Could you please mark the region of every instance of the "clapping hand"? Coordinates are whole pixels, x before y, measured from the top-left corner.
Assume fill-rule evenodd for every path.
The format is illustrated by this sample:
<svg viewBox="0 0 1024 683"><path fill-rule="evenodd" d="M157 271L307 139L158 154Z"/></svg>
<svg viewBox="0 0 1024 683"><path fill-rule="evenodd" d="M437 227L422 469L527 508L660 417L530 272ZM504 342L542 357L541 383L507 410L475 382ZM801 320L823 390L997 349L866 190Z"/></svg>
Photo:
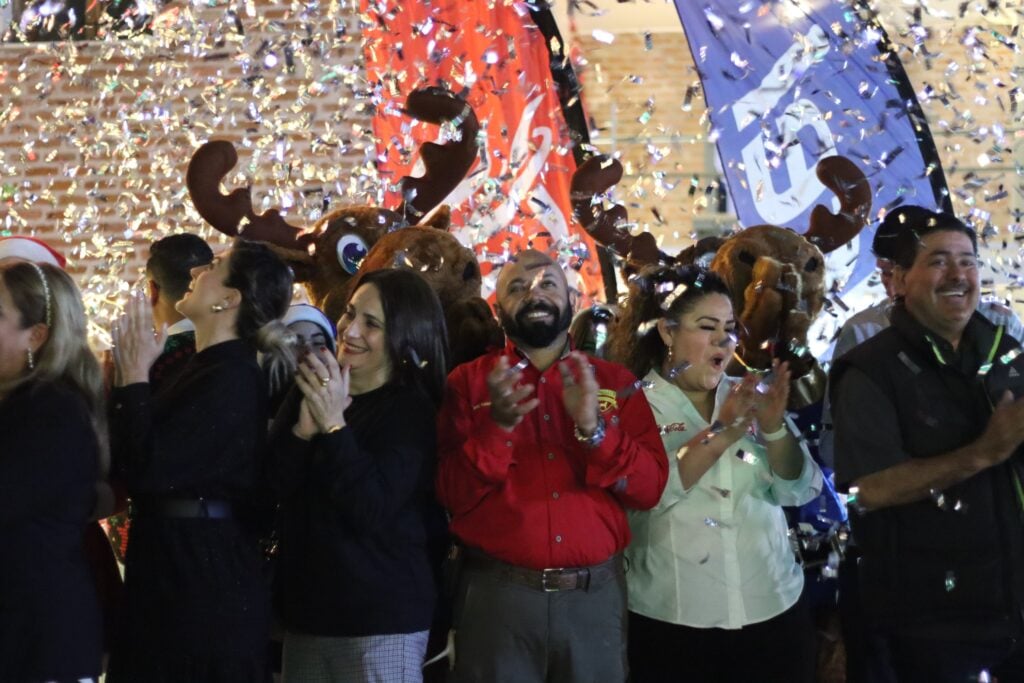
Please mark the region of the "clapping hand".
<svg viewBox="0 0 1024 683"><path fill-rule="evenodd" d="M787 362L780 362L775 358L773 365L774 380L764 393L756 392L756 399L755 412L759 428L763 434L775 432L782 428L789 394L791 373Z"/></svg>
<svg viewBox="0 0 1024 683"><path fill-rule="evenodd" d="M503 429L512 430L523 418L528 413L539 405L539 401L536 397L530 398L534 392L534 386L530 384L517 385L523 373L516 367L510 369L507 357L502 356L487 377L487 382L491 403L491 417Z"/></svg>
<svg viewBox="0 0 1024 683"><path fill-rule="evenodd" d="M578 351L574 351L558 365L563 381L563 402L567 412L583 435L590 435L597 429L599 412L598 399L599 386L595 377L594 369L586 355Z"/></svg>
<svg viewBox="0 0 1024 683"><path fill-rule="evenodd" d="M725 428L737 428L744 431L754 417L756 407L758 378L756 374L751 373L744 376L742 380L731 388L718 414L718 419Z"/></svg>
<svg viewBox="0 0 1024 683"><path fill-rule="evenodd" d="M114 322L111 329L116 376L115 383L119 386L148 382L150 369L163 350L167 336L166 325L158 332L154 326L152 306L148 300L139 293L133 293L126 304L123 315Z"/></svg>
<svg viewBox="0 0 1024 683"><path fill-rule="evenodd" d="M314 434L332 432L345 426L344 412L352 402L349 392L350 379L348 366L340 367L336 359L328 353L320 357L315 353L309 353L299 366L296 375L296 382L303 395L298 421L293 431L299 438L310 439Z"/></svg>

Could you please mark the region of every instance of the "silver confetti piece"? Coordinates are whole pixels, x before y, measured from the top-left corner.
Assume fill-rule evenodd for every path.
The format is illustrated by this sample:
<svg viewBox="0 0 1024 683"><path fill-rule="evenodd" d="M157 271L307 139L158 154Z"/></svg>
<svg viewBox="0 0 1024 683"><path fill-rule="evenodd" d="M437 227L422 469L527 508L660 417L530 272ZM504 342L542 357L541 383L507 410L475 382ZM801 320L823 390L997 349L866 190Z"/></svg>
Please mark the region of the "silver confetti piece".
<svg viewBox="0 0 1024 683"><path fill-rule="evenodd" d="M638 380L615 393L618 399L623 399L627 398L636 392L640 390L653 388L655 382L642 380Z"/></svg>
<svg viewBox="0 0 1024 683"><path fill-rule="evenodd" d="M691 367L691 363L687 361L683 361L683 362L671 368L666 379L673 380L682 372Z"/></svg>
<svg viewBox="0 0 1024 683"><path fill-rule="evenodd" d="M721 528L726 529L730 528L730 525L714 518L708 517L704 517L704 524L710 528Z"/></svg>

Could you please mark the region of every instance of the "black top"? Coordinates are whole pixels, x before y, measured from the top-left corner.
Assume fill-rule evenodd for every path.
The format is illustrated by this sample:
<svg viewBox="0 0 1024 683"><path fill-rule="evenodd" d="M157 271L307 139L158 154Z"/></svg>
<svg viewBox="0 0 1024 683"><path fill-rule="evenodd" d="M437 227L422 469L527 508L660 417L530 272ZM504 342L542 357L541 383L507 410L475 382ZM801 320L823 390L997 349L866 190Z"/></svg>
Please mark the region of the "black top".
<svg viewBox="0 0 1024 683"><path fill-rule="evenodd" d="M141 515L133 518L126 560L125 629L115 640L107 681L207 681L266 681L268 675L263 655L269 634L269 603L263 571L265 566L253 531L243 514L258 496L266 423L266 392L252 347L237 340L214 345L193 356L177 379L152 398L149 384L135 384L113 390L111 426L115 466L127 485L130 498L142 510L159 508L158 500L205 498L230 503L239 515L225 519L181 518Z"/></svg>
<svg viewBox="0 0 1024 683"><path fill-rule="evenodd" d="M854 536L863 554L859 562L862 605L877 627L912 636L955 640L1003 638L1020 635L1020 606L1024 604L1024 527L1016 488L1022 480L1020 450L1008 461L986 469L924 500L851 516ZM842 488L862 477L912 459L939 456L976 441L989 421L993 403L1007 389L1017 396L1024 394L1024 356L1018 356L1019 345L976 313L969 321L957 349L921 325L903 306L894 308L892 326L835 361L832 372L836 441L836 474Z"/></svg>
<svg viewBox="0 0 1024 683"><path fill-rule="evenodd" d="M101 652L101 618L93 580L82 549L83 530L94 508L98 473L96 434L84 399L65 385L49 382L31 382L22 385L0 403L0 541L4 550L0 568L0 680L13 683L46 680L75 680L99 675Z"/></svg>
<svg viewBox="0 0 1024 683"><path fill-rule="evenodd" d="M416 632L430 628L436 593L431 555L444 535L444 514L435 500L433 484L436 459L436 411L431 401L413 390L393 385L355 396L345 414L346 428L306 442L292 435L301 394L296 390L287 400L274 427L275 460L282 489L282 519L279 567L276 574L275 603L288 630L310 634L330 636L357 636Z"/></svg>

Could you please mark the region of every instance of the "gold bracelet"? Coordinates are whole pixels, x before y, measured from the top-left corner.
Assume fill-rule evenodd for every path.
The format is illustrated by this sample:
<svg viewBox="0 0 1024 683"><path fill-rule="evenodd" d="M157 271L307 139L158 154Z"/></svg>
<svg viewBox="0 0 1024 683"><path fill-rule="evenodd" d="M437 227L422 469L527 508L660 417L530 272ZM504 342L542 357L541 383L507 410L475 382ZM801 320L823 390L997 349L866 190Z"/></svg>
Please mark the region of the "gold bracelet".
<svg viewBox="0 0 1024 683"><path fill-rule="evenodd" d="M336 425L329 426L325 431L326 434L329 434L334 433L342 429L344 425Z"/></svg>

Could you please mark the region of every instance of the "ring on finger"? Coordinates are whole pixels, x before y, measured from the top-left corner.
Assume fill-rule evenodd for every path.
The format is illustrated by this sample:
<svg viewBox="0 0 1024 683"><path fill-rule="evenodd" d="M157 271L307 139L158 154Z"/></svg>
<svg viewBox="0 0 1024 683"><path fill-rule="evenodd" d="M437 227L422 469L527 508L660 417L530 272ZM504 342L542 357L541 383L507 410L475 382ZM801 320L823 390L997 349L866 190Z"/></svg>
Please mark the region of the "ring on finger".
<svg viewBox="0 0 1024 683"><path fill-rule="evenodd" d="M330 381L330 377L328 375L327 377L319 376L318 379L322 387L327 387Z"/></svg>

